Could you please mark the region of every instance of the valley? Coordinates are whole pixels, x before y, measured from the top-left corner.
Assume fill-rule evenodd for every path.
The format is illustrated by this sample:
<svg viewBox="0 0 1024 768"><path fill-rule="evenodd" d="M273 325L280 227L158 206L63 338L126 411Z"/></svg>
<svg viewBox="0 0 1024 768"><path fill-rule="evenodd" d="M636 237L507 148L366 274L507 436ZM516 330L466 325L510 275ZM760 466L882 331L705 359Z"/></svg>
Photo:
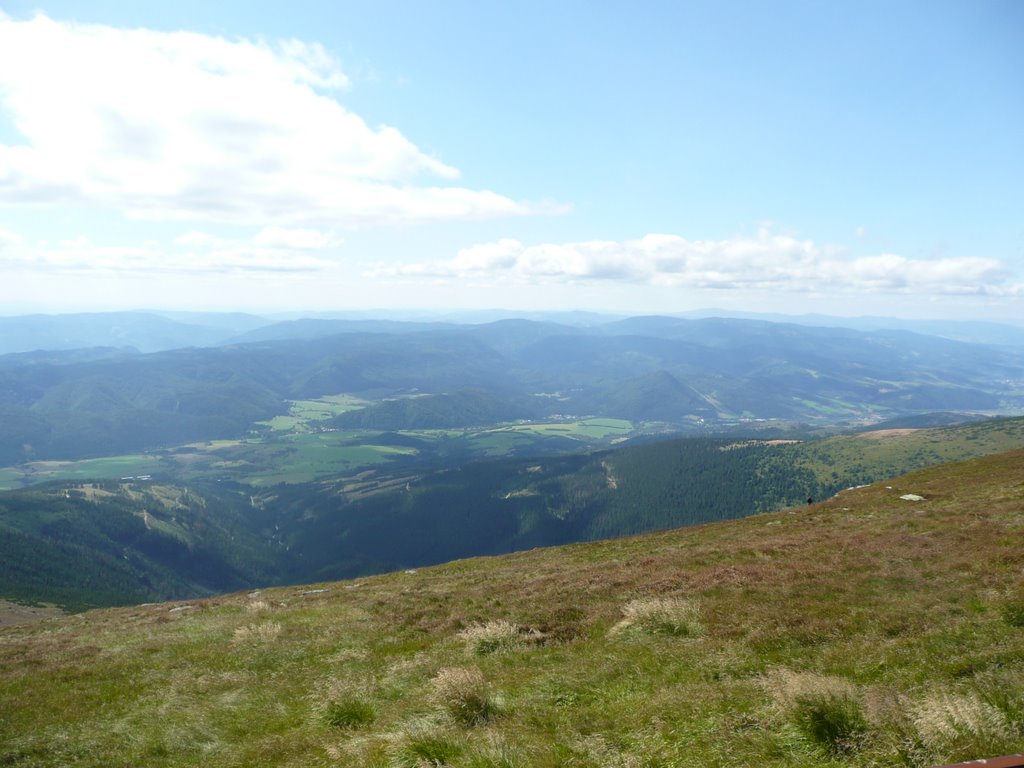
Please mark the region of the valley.
<svg viewBox="0 0 1024 768"><path fill-rule="evenodd" d="M899 332L865 332L741 320L644 317L580 326L517 319L471 325L365 321L299 321L266 326L220 344L143 353L107 348L40 351L0 356L0 453L10 462L0 470L0 597L72 609L209 595L236 589L367 575L463 558L621 536L768 512L931 465L1024 447L1024 418L992 418L991 407L1017 414L1024 400L1016 385L1024 359L1011 345L997 348ZM976 411L928 410L953 404Z"/></svg>
<svg viewBox="0 0 1024 768"><path fill-rule="evenodd" d="M301 425L266 442L226 441L187 446L132 461L92 460L48 468L59 478L0 493L0 596L53 603L72 609L211 594L240 588L350 577L433 564L457 558L563 544L741 517L829 497L848 488L927 466L1024 447L1024 418L1014 418L923 429L895 429L798 440L677 437L604 444L583 442L586 435L608 438L626 425L615 421L582 424L575 450L567 450L563 431L552 449L547 427L531 425L497 428L497 433L529 434L528 454L494 456L450 443L487 435L489 431L436 435L417 432L348 436L340 432L318 432ZM83 578L83 557L92 571ZM120 475L131 467L140 475Z"/></svg>

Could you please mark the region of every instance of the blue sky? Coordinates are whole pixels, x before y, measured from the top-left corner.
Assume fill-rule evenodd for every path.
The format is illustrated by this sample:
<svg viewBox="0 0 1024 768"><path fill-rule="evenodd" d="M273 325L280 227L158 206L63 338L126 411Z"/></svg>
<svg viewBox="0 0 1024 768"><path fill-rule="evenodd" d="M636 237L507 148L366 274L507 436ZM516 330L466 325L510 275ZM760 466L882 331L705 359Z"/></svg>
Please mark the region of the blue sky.
<svg viewBox="0 0 1024 768"><path fill-rule="evenodd" d="M511 308L673 312L712 306L750 311L1024 320L1024 2L697 2L693 3L527 2L218 3L0 2L0 312L126 308L211 309Z"/></svg>

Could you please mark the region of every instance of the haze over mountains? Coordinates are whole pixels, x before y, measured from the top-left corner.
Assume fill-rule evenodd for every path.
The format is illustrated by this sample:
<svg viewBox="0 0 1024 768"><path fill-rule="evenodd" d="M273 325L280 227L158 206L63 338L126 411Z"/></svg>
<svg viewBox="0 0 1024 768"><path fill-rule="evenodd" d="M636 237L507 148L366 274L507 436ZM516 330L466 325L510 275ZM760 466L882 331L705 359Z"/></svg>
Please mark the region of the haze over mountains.
<svg viewBox="0 0 1024 768"><path fill-rule="evenodd" d="M360 331L397 333L517 319L590 329L627 319L629 315L576 311L532 311L468 310L450 312L405 310L358 311L308 314L282 313L266 316L242 313L144 311L132 311L0 316L0 354L93 347L129 347L140 352L153 352L182 347L210 346L259 340L312 337ZM709 309L686 312L671 316L686 319L729 318L824 327L840 327L863 331L902 330L975 343L1024 347L1024 326L974 321L913 320L879 317L840 317L824 315L789 315Z"/></svg>
<svg viewBox="0 0 1024 768"><path fill-rule="evenodd" d="M105 315L5 318L7 343L44 349L0 356L0 465L32 459L71 459L147 449L172 443L245 436L254 423L288 411L288 401L348 392L371 401L364 414L344 416L344 425L383 428L407 426L459 427L528 418L601 416L701 430L742 419L793 420L812 423L862 421L935 411L1019 413L1024 406L1024 347L976 344L901 330L863 330L728 318L636 317L582 325L514 319L478 324L403 322L390 320L308 319L266 324L251 315L212 315L174 320L154 314L118 313ZM382 400L412 395L449 398L396 405Z"/></svg>

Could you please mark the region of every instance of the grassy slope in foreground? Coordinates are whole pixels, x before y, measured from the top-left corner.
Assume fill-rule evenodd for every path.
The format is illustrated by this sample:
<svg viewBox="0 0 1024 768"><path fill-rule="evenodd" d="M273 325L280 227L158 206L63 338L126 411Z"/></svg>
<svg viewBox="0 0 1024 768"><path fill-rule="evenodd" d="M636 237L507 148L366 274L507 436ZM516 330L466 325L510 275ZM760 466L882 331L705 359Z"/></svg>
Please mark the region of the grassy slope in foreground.
<svg viewBox="0 0 1024 768"><path fill-rule="evenodd" d="M817 505L729 522L631 538L476 560L316 587L276 589L193 602L104 610L0 631L0 765L407 766L508 766L925 765L1024 750L1024 450L958 464L941 466L847 493Z"/></svg>

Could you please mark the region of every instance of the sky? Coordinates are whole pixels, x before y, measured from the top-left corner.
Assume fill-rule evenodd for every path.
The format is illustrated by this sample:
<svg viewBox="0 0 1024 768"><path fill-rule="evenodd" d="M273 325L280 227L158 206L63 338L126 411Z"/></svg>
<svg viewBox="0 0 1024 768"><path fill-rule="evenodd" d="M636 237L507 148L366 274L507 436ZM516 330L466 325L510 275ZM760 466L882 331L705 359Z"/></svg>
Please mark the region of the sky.
<svg viewBox="0 0 1024 768"><path fill-rule="evenodd" d="M709 307L739 311L989 320L1024 324L1024 3L1014 0L622 2L447 0L131 3L0 0L0 314L138 309L293 311L436 309L588 310L639 314L683 312Z"/></svg>

